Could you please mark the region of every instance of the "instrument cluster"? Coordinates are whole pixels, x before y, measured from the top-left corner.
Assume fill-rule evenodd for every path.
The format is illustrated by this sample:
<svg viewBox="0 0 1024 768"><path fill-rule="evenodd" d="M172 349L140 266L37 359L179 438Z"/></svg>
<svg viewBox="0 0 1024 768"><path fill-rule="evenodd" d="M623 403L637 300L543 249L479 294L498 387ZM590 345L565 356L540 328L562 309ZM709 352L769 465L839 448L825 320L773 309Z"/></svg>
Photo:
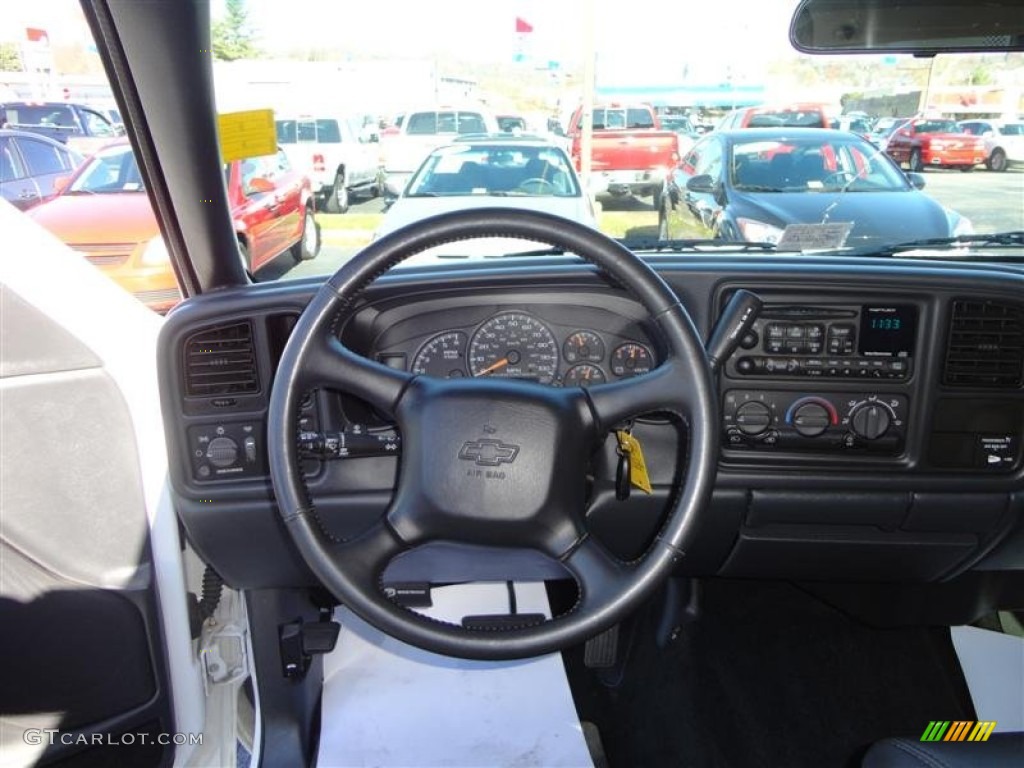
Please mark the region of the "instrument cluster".
<svg viewBox="0 0 1024 768"><path fill-rule="evenodd" d="M378 352L377 359L393 367L406 369L417 374L442 378L493 377L528 380L555 386L590 386L648 373L657 363L651 348L646 342L595 329L554 325L529 312L518 310L503 310L470 327L445 329L431 334L406 352L391 350Z"/></svg>

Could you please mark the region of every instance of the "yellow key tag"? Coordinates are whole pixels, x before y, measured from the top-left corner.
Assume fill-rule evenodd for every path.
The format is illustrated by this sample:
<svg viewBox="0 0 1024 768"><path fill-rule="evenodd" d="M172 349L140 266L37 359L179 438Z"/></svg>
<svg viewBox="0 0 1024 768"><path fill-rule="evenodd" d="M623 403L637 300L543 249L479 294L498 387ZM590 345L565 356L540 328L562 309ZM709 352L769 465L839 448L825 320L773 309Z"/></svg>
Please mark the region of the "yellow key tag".
<svg viewBox="0 0 1024 768"><path fill-rule="evenodd" d="M630 480L631 484L648 494L652 493L652 488L647 470L640 443L631 433L620 430L616 434L621 451L628 457L630 465Z"/></svg>

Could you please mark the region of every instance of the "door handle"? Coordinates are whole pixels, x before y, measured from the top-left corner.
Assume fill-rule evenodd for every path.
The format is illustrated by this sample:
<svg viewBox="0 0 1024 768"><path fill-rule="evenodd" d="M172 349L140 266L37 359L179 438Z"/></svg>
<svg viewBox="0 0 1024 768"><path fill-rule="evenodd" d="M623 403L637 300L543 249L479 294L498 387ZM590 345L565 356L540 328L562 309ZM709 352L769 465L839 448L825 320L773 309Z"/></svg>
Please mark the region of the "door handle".
<svg viewBox="0 0 1024 768"><path fill-rule="evenodd" d="M31 191L24 191L18 195L18 200L30 200L39 196Z"/></svg>

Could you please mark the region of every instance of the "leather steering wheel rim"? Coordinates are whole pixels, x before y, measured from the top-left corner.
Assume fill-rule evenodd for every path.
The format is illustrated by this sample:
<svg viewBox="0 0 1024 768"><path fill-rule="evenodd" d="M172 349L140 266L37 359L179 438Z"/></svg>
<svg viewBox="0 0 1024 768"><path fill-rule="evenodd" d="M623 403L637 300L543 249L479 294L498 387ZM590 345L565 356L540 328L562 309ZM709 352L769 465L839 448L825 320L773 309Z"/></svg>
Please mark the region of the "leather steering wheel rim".
<svg viewBox="0 0 1024 768"><path fill-rule="evenodd" d="M710 497L716 468L718 415L712 376L701 338L677 296L655 271L626 248L592 228L549 214L500 207L446 213L419 221L374 241L325 282L301 315L282 354L273 385L268 420L271 476L281 521L308 565L325 587L364 620L396 639L439 654L474 659L515 659L557 651L586 640L624 618L660 585L686 556L699 517ZM528 382L472 379L439 380L390 369L346 349L337 334L338 321L371 282L403 259L441 244L482 237L516 238L544 242L592 262L640 301L661 333L667 353L661 364L646 375L589 388L556 388ZM501 630L471 630L420 616L385 597L379 579L388 562L409 548L439 538L479 544L501 544L541 550L558 559L576 580L581 595L572 610L542 623ZM322 526L301 475L297 439L300 400L314 386L346 391L395 416L403 440L397 489L386 517L357 539L341 542ZM623 564L587 534L585 522L585 466L592 451L579 450L580 440L596 451L613 427L628 418L655 410L673 412L688 423L688 462L662 528L642 558ZM516 463L507 463L501 483L488 484L459 448L482 436L484 428L505 444ZM552 463L559 463L556 483Z"/></svg>

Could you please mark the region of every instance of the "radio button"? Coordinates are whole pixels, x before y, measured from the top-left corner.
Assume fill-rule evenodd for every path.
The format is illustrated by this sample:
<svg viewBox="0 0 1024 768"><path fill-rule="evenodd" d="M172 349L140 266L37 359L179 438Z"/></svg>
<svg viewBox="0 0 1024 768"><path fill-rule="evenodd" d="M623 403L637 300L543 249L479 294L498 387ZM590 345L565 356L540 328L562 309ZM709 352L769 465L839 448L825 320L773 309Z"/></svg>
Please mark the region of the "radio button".
<svg viewBox="0 0 1024 768"><path fill-rule="evenodd" d="M744 356L738 359L736 363L736 371L743 375L750 375L756 372L757 365L754 358Z"/></svg>

